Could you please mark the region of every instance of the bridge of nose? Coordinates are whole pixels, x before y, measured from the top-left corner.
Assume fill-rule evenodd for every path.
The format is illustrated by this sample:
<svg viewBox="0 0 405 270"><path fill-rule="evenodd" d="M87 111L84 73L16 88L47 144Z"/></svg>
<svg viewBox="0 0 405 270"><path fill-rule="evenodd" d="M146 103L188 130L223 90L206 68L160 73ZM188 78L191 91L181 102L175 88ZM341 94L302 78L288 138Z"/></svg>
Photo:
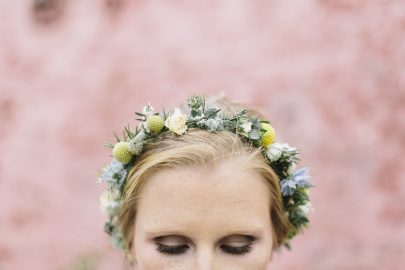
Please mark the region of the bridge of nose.
<svg viewBox="0 0 405 270"><path fill-rule="evenodd" d="M196 270L213 270L215 269L216 259L215 251L216 247L211 243L204 243L206 244L201 244L198 246L196 248L194 256L194 265Z"/></svg>

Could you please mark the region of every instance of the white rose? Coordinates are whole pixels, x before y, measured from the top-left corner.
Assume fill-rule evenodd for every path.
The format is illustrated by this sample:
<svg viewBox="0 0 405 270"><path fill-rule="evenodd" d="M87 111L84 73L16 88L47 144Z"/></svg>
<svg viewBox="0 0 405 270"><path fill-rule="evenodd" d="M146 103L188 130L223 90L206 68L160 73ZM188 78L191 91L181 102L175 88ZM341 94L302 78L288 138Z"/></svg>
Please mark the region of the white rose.
<svg viewBox="0 0 405 270"><path fill-rule="evenodd" d="M116 214L119 209L120 205L120 203L118 200L118 194L112 192L108 190L107 190L103 192L99 199L100 205L100 210L109 214L112 215Z"/></svg>
<svg viewBox="0 0 405 270"><path fill-rule="evenodd" d="M271 146L267 148L266 152L267 156L272 162L277 160L281 157L282 153L282 146L278 143L274 143L270 145Z"/></svg>
<svg viewBox="0 0 405 270"><path fill-rule="evenodd" d="M249 133L251 131L252 123L253 122L247 122L240 125L240 127L245 131L243 132Z"/></svg>
<svg viewBox="0 0 405 270"><path fill-rule="evenodd" d="M171 116L167 118L165 122L165 126L175 133L179 135L181 135L186 132L187 128L186 121L186 117L181 111L178 107L176 107L174 112Z"/></svg>

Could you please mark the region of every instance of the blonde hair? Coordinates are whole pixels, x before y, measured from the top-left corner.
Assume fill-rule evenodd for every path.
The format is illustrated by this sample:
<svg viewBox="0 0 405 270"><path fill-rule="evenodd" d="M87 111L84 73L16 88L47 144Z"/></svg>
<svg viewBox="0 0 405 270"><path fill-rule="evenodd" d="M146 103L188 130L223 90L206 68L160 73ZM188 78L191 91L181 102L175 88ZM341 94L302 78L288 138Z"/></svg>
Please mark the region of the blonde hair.
<svg viewBox="0 0 405 270"><path fill-rule="evenodd" d="M260 149L247 143L240 136L229 131L210 132L196 128L190 128L185 135L178 136L170 132L162 133L158 141L146 144L141 155L133 167L129 170L125 186L123 203L117 221L118 228L122 232L127 251L131 253L133 246L135 220L138 200L143 188L150 176L160 170L165 169L196 166L201 167L208 167L233 158L241 158L247 168L259 174L268 182L270 193L270 213L273 231L273 247L277 248L284 242L291 226L284 210L278 177L266 161ZM262 118L261 114L238 103L233 103L224 97L205 98L210 104L222 109L222 113L234 113L243 108L248 110L248 114Z"/></svg>

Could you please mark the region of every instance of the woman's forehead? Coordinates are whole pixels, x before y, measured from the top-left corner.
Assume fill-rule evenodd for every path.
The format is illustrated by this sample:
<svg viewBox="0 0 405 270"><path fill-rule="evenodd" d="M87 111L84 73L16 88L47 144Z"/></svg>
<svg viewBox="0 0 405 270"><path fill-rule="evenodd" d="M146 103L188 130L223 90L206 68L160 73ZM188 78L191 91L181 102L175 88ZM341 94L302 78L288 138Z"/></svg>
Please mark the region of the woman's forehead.
<svg viewBox="0 0 405 270"><path fill-rule="evenodd" d="M229 166L219 166L212 170L193 168L179 168L161 171L153 175L147 182L140 196L137 212L136 224L151 231L167 231L173 229L186 229L190 228L213 229L223 228L229 231L257 231L270 224L270 195L267 184L259 174Z"/></svg>

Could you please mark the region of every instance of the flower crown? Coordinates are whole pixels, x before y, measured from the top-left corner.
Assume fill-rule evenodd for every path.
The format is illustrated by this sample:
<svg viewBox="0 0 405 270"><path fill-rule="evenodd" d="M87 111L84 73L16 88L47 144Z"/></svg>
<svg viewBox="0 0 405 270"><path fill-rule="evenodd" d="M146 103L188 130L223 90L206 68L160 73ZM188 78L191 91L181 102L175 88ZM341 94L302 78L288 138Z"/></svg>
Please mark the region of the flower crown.
<svg viewBox="0 0 405 270"><path fill-rule="evenodd" d="M185 116L178 107L171 113L155 113L153 107L149 104L143 108L143 113L134 113L142 118L137 121L141 121L135 131L130 131L129 126L125 127L122 140L115 134L117 140L116 144L104 144L112 149L113 158L110 164L103 168L98 181L107 183L107 187L100 199L100 208L108 214L109 218L104 227L105 232L111 236L111 242L114 247L128 251L125 246L123 236L116 225L116 221L124 195L123 193L126 179L128 172L134 165L141 154L145 144L157 140L160 134L166 131L170 131L180 136L190 128L199 128L212 132L227 130L237 134L253 146L259 147L267 162L279 178L284 208L292 226L284 245L289 249L289 241L304 228L308 226L309 221L307 215L311 208L308 193L308 189L313 186L308 182L311 178L308 173L308 168L296 169L296 164L300 161L298 149L287 144L275 142L275 131L269 122L247 115L248 110L243 110L231 116L219 114L221 110L211 106L206 106L204 97L193 95L186 100L190 112Z"/></svg>

